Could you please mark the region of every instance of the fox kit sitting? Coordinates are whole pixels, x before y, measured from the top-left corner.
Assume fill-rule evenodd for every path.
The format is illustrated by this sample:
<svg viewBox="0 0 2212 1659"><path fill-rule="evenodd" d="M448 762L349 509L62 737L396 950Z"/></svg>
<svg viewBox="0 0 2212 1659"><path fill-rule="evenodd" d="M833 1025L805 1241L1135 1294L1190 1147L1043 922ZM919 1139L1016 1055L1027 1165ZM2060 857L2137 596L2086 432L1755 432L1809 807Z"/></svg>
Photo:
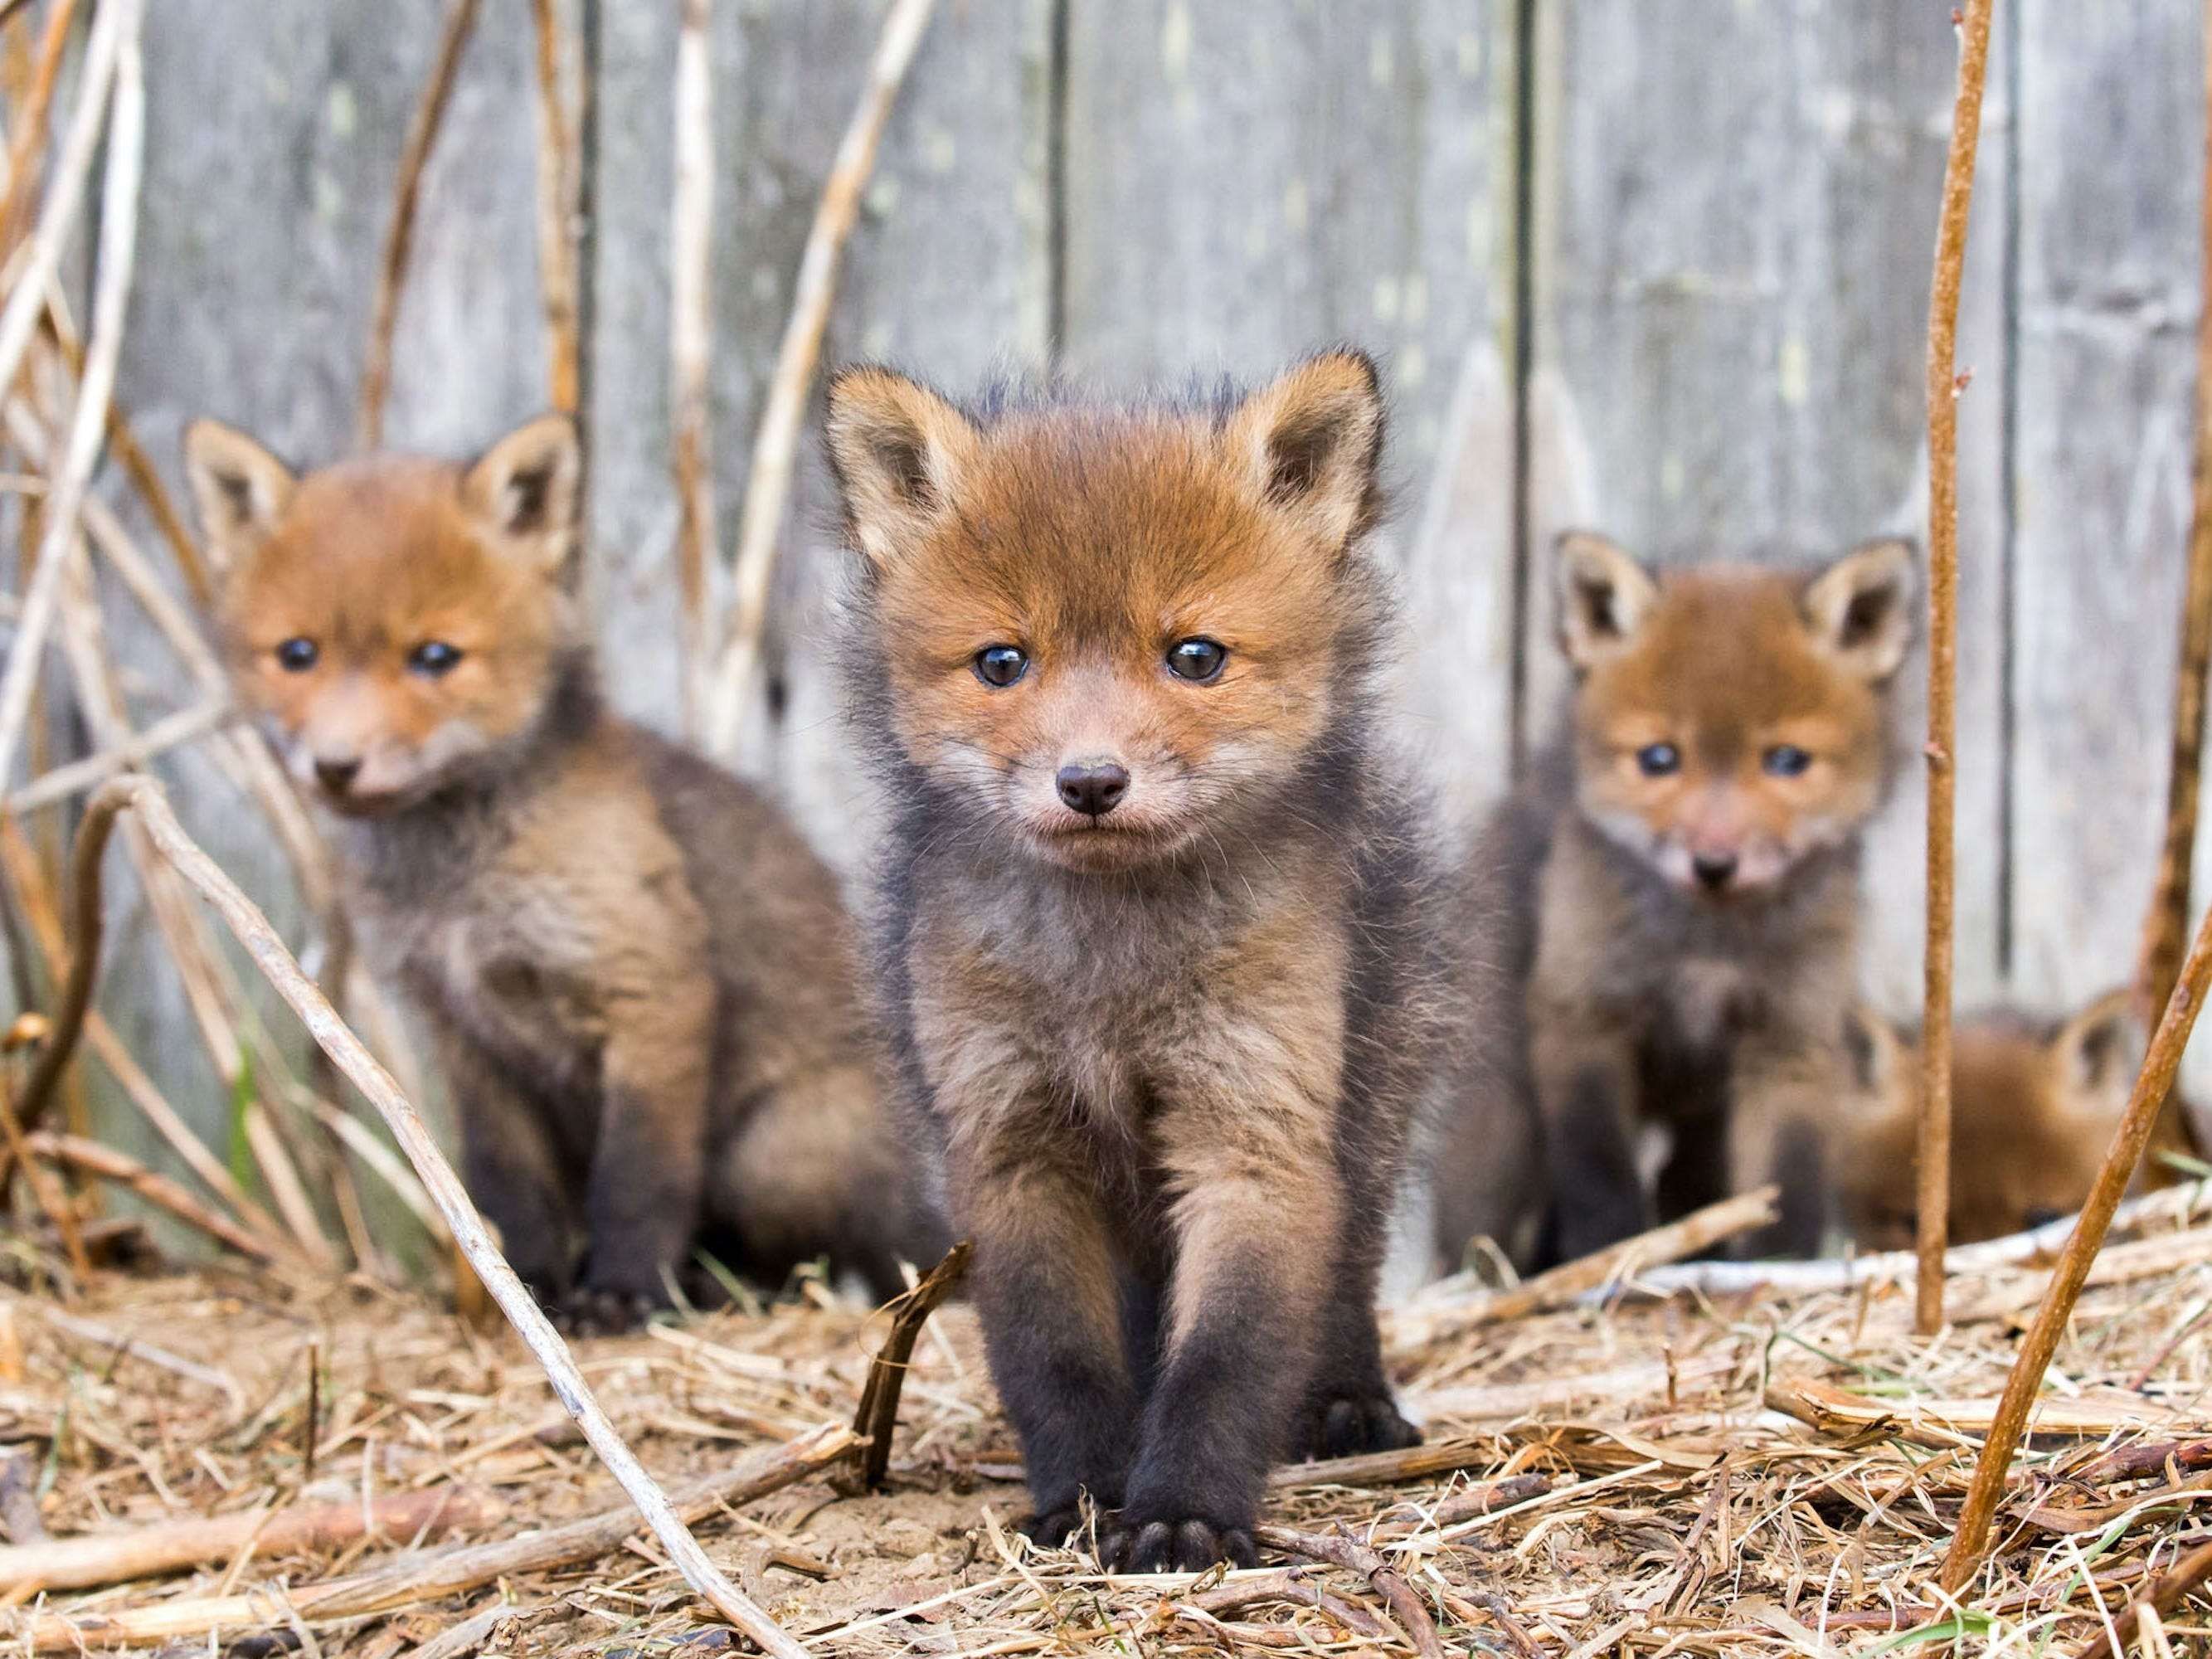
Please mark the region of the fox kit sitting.
<svg viewBox="0 0 2212 1659"><path fill-rule="evenodd" d="M856 950L830 874L775 811L748 787L602 708L578 594L578 440L565 418L525 425L466 467L381 453L297 477L245 434L205 420L187 433L188 471L208 534L228 566L222 618L241 698L264 716L295 775L327 813L352 906L378 970L403 987L432 1029L459 1113L467 1188L501 1233L511 1264L541 1297L584 1326L623 1323L659 1303L702 1230L750 1270L773 1277L823 1253L894 1294L900 1256L935 1251L935 1225L908 1202L856 983Z"/></svg>
<svg viewBox="0 0 2212 1659"><path fill-rule="evenodd" d="M2003 1010L1961 1019L1954 1031L1952 1149L1948 1236L1954 1243L1972 1243L2037 1227L2078 1212L2118 1129L2148 1043L2130 994L2118 990L2056 1025ZM1840 1139L1836 1179L1844 1221L1856 1243L1871 1249L1911 1249L1918 1228L1915 1170L1922 1079L1917 1042L1874 1012L1859 1007L1846 1016L1845 1042L1867 1109ZM2156 1124L2140 1180L2146 1188L2169 1184L2179 1177L2160 1153L2194 1154L2197 1149L2186 1105L2174 1095Z"/></svg>
<svg viewBox="0 0 2212 1659"><path fill-rule="evenodd" d="M1142 1571L1253 1560L1253 1526L1271 1459L1413 1443L1382 1370L1373 1297L1405 1131L1442 1012L1426 815L1376 750L1377 680L1392 629L1382 574L1368 548L1383 411L1372 365L1346 352L1316 358L1253 395L1186 406L1045 402L969 411L887 370L848 370L831 386L827 432L859 566L848 649L854 708L872 736L892 809L878 948L890 1018L908 1085L943 1157L954 1224L975 1241L975 1289L994 1375L1024 1445L1037 1540L1066 1541L1085 1493L1099 1506L1098 1553L1109 1565Z"/></svg>
<svg viewBox="0 0 2212 1659"><path fill-rule="evenodd" d="M1656 576L1601 537L1571 532L1556 550L1559 637L1577 680L1565 732L1493 826L1493 846L1521 848L1527 863L1509 885L1526 915L1525 1003L1489 1035L1493 1044L1526 1044L1526 1073L1539 1101L1551 1175L1554 1249L1577 1257L1734 1191L1778 1178L1784 1188L1780 1224L1754 1248L1811 1254L1819 1247L1827 1206L1819 1163L1820 1127L1845 1088L1837 1025L1855 992L1860 835L1887 795L1895 763L1887 689L1907 649L1915 568L1908 544L1886 540L1858 548L1811 576L1713 564ZM1644 1189L1635 1153L1641 1129L1656 1121L1673 1141L1654 1193Z"/></svg>

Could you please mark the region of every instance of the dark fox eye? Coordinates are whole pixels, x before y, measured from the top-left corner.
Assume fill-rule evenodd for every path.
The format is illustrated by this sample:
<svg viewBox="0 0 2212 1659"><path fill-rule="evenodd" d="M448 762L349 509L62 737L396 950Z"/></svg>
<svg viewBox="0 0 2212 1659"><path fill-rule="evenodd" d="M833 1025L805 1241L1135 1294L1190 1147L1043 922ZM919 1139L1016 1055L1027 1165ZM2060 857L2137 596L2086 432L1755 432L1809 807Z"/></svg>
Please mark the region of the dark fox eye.
<svg viewBox="0 0 2212 1659"><path fill-rule="evenodd" d="M1649 744L1637 751L1636 760L1644 775L1654 777L1671 775L1680 770L1680 758L1678 750L1671 744L1662 742Z"/></svg>
<svg viewBox="0 0 2212 1659"><path fill-rule="evenodd" d="M1771 775L1788 778L1801 775L1811 766L1813 757L1802 748L1790 744L1779 744L1767 750L1761 759L1764 769Z"/></svg>
<svg viewBox="0 0 2212 1659"><path fill-rule="evenodd" d="M1170 647L1165 659L1168 668L1177 677L1197 684L1213 681L1221 672L1226 659L1226 648L1216 641L1202 637L1192 637L1178 641Z"/></svg>
<svg viewBox="0 0 2212 1659"><path fill-rule="evenodd" d="M439 678L447 673L459 663L464 654L460 649L445 641L433 640L418 644L408 656L408 665L412 671L431 678Z"/></svg>
<svg viewBox="0 0 2212 1659"><path fill-rule="evenodd" d="M319 658L319 647L313 641L302 636L286 639L276 647L275 654L279 664L289 672L301 672L313 666Z"/></svg>
<svg viewBox="0 0 2212 1659"><path fill-rule="evenodd" d="M1024 677L1029 665L1028 655L1018 647L1000 644L988 647L978 652L973 660L974 672L985 684L996 688L1012 686Z"/></svg>

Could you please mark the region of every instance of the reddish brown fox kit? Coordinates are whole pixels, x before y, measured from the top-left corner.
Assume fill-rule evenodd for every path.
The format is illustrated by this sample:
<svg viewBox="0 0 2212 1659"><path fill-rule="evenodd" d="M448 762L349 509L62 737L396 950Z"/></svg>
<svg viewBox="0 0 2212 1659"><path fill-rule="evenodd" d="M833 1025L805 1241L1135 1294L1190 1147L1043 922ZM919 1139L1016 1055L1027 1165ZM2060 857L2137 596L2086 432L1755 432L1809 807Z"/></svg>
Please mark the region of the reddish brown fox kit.
<svg viewBox="0 0 2212 1659"><path fill-rule="evenodd" d="M188 471L208 533L228 568L222 614L240 696L264 717L296 778L328 811L354 908L380 971L404 988L433 1030L460 1115L468 1188L501 1232L512 1264L540 1296L583 1323L620 1323L659 1303L700 1235L766 1276L823 1253L894 1293L898 1257L936 1248L927 1215L909 1207L858 989L854 945L830 875L767 801L713 766L609 714L601 706L577 592L578 442L565 418L526 425L468 466L380 453L297 477L242 433L203 420L187 433Z"/></svg>
<svg viewBox="0 0 2212 1659"><path fill-rule="evenodd" d="M1845 1085L1838 1025L1854 994L1861 831L1885 798L1894 764L1887 688L1908 647L1914 565L1905 543L1873 542L1810 575L1714 564L1654 576L1610 541L1572 532L1556 551L1559 635L1577 681L1565 732L1492 826L1488 846L1521 866L1506 886L1525 951L1510 966L1525 991L1486 1035L1497 1077L1525 1076L1540 1104L1551 1176L1554 1251L1578 1256L1741 1188L1778 1178L1784 1188L1780 1225L1755 1248L1813 1252L1826 1220L1818 1128ZM1655 1193L1644 1190L1634 1152L1642 1127L1656 1121L1673 1142Z"/></svg>
<svg viewBox="0 0 2212 1659"><path fill-rule="evenodd" d="M1367 360L1342 353L1316 358L1249 397L1126 407L1048 399L966 410L884 369L848 370L831 387L828 433L860 567L848 647L853 694L892 805L878 947L889 1016L909 1090L944 1158L954 1224L975 1240L975 1293L994 1376L1024 1447L1036 1538L1062 1543L1095 1499L1102 1558L1134 1571L1251 1561L1255 1512L1272 1458L1410 1444L1380 1364L1374 1289L1406 1128L1444 1012L1425 811L1376 745L1376 680L1392 629L1381 570L1364 543L1375 514L1382 404Z"/></svg>
<svg viewBox="0 0 2212 1659"><path fill-rule="evenodd" d="M2078 1212L2119 1124L2148 1042L2129 993L2114 991L2056 1025L2003 1010L1960 1020L1954 1030L1949 1237L1954 1243L1976 1243L2035 1227ZM1875 1012L1860 1007L1846 1017L1845 1042L1867 1106L1838 1146L1837 1176L1844 1220L1858 1244L1875 1250L1912 1249L1918 1223L1915 1180L1921 1062L1915 1041ZM2140 1180L2146 1188L2166 1185L2180 1177L2160 1152L2195 1153L2187 1108L2176 1096L2157 1124Z"/></svg>

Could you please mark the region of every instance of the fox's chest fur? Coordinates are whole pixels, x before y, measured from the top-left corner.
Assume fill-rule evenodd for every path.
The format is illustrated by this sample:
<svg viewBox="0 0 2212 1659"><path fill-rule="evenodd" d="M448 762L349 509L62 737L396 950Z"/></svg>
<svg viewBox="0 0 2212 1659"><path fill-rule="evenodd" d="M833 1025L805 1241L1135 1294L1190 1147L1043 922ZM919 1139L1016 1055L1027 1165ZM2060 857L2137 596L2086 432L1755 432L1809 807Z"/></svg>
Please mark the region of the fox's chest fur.
<svg viewBox="0 0 2212 1659"><path fill-rule="evenodd" d="M945 1130L955 1138L1028 1131L1081 1143L1110 1186L1144 1185L1148 1149L1165 1117L1209 1113L1234 1133L1223 1098L1241 1063L1286 1069L1310 1110L1335 1111L1343 1069L1347 907L1343 895L1315 887L1309 861L1295 855L1266 883L1197 870L1115 882L1051 871L985 872L947 868L922 872L908 953L915 1032L933 1096L963 1103Z"/></svg>

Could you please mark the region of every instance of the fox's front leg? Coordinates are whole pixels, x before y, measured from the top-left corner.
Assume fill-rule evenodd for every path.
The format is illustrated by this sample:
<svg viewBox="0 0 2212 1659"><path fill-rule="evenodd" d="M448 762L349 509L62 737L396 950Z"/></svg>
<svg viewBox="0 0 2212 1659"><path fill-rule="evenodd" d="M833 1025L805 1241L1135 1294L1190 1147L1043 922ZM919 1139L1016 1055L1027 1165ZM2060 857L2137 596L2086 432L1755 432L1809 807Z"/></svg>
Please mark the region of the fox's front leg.
<svg viewBox="0 0 2212 1659"><path fill-rule="evenodd" d="M1633 1138L1638 1104L1634 1043L1628 1033L1576 999L1546 997L1540 989L1531 999L1531 1055L1551 1175L1556 1238L1562 1258L1571 1261L1633 1236L1652 1224L1653 1207L1637 1167Z"/></svg>
<svg viewBox="0 0 2212 1659"><path fill-rule="evenodd" d="M951 1193L957 1228L974 1241L972 1284L993 1376L1022 1445L1034 1512L1022 1527L1039 1544L1058 1547L1078 1528L1085 1494L1103 1512L1119 1506L1136 1430L1137 1400L1122 1346L1121 1294L1109 1232L1091 1186L1034 1135L1008 1133L954 1140L951 1151Z"/></svg>
<svg viewBox="0 0 2212 1659"><path fill-rule="evenodd" d="M1290 1455L1297 1458L1322 1458L1400 1449L1419 1443L1420 1432L1401 1413L1384 1370L1376 1307L1379 1277L1394 1194L1395 1161L1355 1146L1340 1151L1338 1161L1346 1201L1334 1273L1327 1290L1316 1364L1289 1444Z"/></svg>
<svg viewBox="0 0 2212 1659"><path fill-rule="evenodd" d="M667 1301L670 1278L681 1266L701 1218L706 1157L714 999L710 987L678 981L662 984L653 998L625 998L615 1006L602 1061L600 1120L583 1206L588 1241L581 1280L568 1311L579 1328L622 1329Z"/></svg>
<svg viewBox="0 0 2212 1659"><path fill-rule="evenodd" d="M556 1309L571 1291L574 1271L575 1207L546 1116L538 1103L523 1092L498 1063L459 1031L441 1029L436 1043L440 1064L453 1101L462 1142L465 1184L472 1200L496 1230L502 1254L520 1279L543 1305Z"/></svg>
<svg viewBox="0 0 2212 1659"><path fill-rule="evenodd" d="M1254 1564L1254 1529L1267 1473L1314 1373L1338 1254L1343 1205L1330 1149L1326 1099L1288 1085L1240 1103L1189 1103L1172 1113L1163 1154L1176 1197L1171 1218L1175 1251L1159 1376L1146 1401L1124 1508L1100 1547L1107 1566L1126 1571L1200 1571L1218 1560Z"/></svg>

